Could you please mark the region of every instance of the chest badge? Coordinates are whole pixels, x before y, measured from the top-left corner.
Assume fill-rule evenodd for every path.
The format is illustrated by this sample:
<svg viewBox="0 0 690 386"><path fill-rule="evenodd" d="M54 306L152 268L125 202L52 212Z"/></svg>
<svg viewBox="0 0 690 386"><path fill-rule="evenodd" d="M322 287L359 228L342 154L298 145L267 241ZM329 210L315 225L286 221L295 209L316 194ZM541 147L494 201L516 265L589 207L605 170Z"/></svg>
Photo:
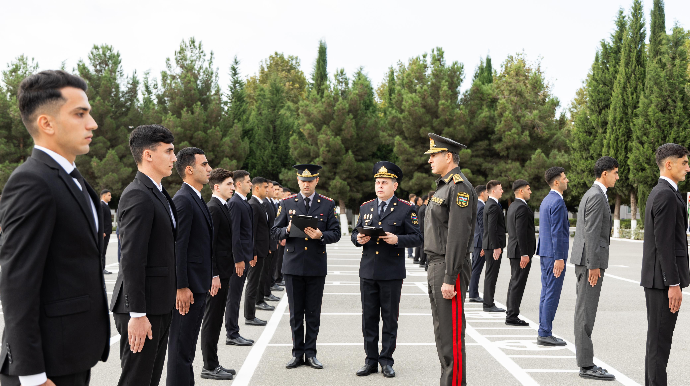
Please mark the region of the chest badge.
<svg viewBox="0 0 690 386"><path fill-rule="evenodd" d="M469 204L469 196L468 194L464 192L460 192L457 196L457 205L462 208L467 207Z"/></svg>

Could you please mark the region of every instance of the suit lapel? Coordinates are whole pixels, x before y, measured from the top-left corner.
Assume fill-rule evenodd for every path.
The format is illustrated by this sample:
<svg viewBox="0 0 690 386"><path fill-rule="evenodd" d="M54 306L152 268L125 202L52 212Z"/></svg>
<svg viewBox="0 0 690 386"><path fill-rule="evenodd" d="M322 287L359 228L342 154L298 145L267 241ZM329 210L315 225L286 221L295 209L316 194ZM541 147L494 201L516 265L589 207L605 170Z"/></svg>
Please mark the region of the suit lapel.
<svg viewBox="0 0 690 386"><path fill-rule="evenodd" d="M215 197L211 198L214 200L215 200L220 207L221 210L229 225L231 223L230 218L229 210L226 204L225 204Z"/></svg>
<svg viewBox="0 0 690 386"><path fill-rule="evenodd" d="M296 199L297 197L297 210L301 213L297 213L303 215L307 215L306 211L304 198L303 198L301 193L298 193Z"/></svg>
<svg viewBox="0 0 690 386"><path fill-rule="evenodd" d="M205 204L199 197L194 190L194 189L189 186L184 186L187 184L183 184L183 188L185 188L186 189L188 194L192 197L192 199L197 205L202 212L207 222L207 224L211 229L212 227L212 223L210 218L210 214L209 214Z"/></svg>
<svg viewBox="0 0 690 386"><path fill-rule="evenodd" d="M392 213L396 205L394 204L398 201L397 197L393 196L391 200L388 204L384 212L383 217L382 215L379 221L381 221L387 217L390 213Z"/></svg>
<svg viewBox="0 0 690 386"><path fill-rule="evenodd" d="M169 218L171 226L175 233L176 228L172 218L173 214L177 212L171 209L175 207L169 195L165 189L161 192L158 188L148 176L138 171L136 178L148 188L152 191L151 192L158 200L163 207Z"/></svg>
<svg viewBox="0 0 690 386"><path fill-rule="evenodd" d="M320 199L318 194L314 194L314 196L311 203L310 204L310 208L307 215L313 216L313 213L318 212L318 208L320 205Z"/></svg>

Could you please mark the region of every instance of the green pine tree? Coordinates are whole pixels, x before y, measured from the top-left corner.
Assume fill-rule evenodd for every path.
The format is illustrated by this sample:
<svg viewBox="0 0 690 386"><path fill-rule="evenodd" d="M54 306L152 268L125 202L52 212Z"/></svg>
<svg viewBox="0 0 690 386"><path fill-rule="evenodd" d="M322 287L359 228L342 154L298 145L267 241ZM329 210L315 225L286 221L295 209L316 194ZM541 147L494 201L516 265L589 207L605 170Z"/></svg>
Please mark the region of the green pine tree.
<svg viewBox="0 0 690 386"><path fill-rule="evenodd" d="M328 81L327 64L327 47L325 41L319 40L318 54L311 77L311 88L316 91L319 96L323 97L326 85Z"/></svg>

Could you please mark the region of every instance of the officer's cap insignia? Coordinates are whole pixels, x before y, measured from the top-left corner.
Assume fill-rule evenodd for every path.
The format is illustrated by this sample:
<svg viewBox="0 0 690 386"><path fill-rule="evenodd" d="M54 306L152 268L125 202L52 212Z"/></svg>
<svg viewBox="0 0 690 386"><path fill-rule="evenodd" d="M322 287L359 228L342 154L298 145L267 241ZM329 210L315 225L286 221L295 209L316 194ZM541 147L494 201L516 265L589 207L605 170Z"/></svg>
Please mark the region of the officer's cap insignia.
<svg viewBox="0 0 690 386"><path fill-rule="evenodd" d="M462 177L458 174L455 174L453 177L453 181L457 184L464 181Z"/></svg>
<svg viewBox="0 0 690 386"><path fill-rule="evenodd" d="M463 208L468 206L469 204L469 196L468 194L464 192L460 192L457 196L457 204L458 206Z"/></svg>

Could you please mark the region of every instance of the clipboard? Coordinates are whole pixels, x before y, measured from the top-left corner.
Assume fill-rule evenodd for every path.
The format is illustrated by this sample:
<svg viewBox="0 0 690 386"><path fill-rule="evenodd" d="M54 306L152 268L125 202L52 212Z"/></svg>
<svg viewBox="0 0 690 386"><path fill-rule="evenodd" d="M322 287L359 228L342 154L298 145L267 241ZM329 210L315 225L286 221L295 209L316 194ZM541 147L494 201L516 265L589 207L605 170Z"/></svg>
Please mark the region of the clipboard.
<svg viewBox="0 0 690 386"><path fill-rule="evenodd" d="M376 227L364 226L362 227L358 227L356 228L359 233L368 236L375 238L375 237L386 236L386 232L382 228Z"/></svg>
<svg viewBox="0 0 690 386"><path fill-rule="evenodd" d="M310 237L304 232L304 228L310 227L316 229L318 225L318 219L312 216L298 215L292 215L292 223L290 232L289 237L308 238Z"/></svg>

